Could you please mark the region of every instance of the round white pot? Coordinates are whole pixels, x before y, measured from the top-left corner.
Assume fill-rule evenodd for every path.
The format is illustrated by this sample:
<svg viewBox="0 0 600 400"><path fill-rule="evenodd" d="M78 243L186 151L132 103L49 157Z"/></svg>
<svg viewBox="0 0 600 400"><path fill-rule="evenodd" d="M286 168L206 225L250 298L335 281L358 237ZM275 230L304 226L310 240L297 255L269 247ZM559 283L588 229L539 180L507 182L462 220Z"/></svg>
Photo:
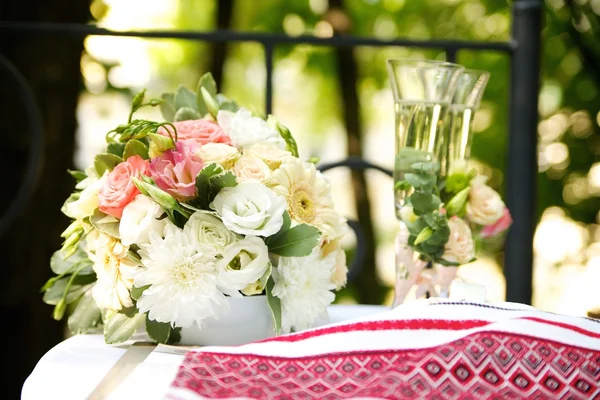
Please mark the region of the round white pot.
<svg viewBox="0 0 600 400"><path fill-rule="evenodd" d="M230 311L218 319L209 318L203 322L201 330L195 325L181 330L181 340L179 344L184 345L215 346L240 345L274 336L272 315L265 294L255 296L246 296L239 298L228 297Z"/></svg>

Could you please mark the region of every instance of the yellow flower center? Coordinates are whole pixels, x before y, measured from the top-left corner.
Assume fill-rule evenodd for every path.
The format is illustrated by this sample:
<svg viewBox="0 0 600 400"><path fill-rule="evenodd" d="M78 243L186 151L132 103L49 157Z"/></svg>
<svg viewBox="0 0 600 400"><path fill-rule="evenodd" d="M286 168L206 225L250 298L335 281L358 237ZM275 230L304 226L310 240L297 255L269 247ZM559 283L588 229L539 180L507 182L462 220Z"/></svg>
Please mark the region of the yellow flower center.
<svg viewBox="0 0 600 400"><path fill-rule="evenodd" d="M304 222L312 222L315 216L315 212L314 203L306 191L302 190L297 190L292 192L288 198L288 203L290 206L290 216L294 219Z"/></svg>
<svg viewBox="0 0 600 400"><path fill-rule="evenodd" d="M184 287L188 287L193 286L195 281L197 277L197 273L193 266L190 262L186 260L179 264L175 266L173 272L173 276L176 282L180 285Z"/></svg>

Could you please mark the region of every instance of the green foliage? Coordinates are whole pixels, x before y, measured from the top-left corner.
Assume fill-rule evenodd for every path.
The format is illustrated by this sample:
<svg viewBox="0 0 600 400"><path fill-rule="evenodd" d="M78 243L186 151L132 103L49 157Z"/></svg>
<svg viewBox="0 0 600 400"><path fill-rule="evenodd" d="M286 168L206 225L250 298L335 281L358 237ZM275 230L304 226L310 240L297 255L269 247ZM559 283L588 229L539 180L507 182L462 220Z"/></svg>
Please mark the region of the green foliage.
<svg viewBox="0 0 600 400"><path fill-rule="evenodd" d="M105 171L112 171L116 165L122 162L122 158L114 154L108 153L101 153L95 156L94 163L94 167L98 176L102 176Z"/></svg>
<svg viewBox="0 0 600 400"><path fill-rule="evenodd" d="M98 326L102 323L101 311L97 306L92 296L92 290L90 288L81 296L74 310L68 319L68 327L73 334L83 334Z"/></svg>
<svg viewBox="0 0 600 400"><path fill-rule="evenodd" d="M97 208L89 219L89 223L95 228L101 232L114 238L118 239L120 238L119 227L119 220L115 217L103 213L99 210Z"/></svg>
<svg viewBox="0 0 600 400"><path fill-rule="evenodd" d="M315 227L305 224L299 224L290 229L289 216L286 211L284 214L284 224L278 233L270 237L265 241L269 250L269 252L280 256L291 257L304 257L310 255L319 242L322 233Z"/></svg>
<svg viewBox="0 0 600 400"><path fill-rule="evenodd" d="M155 342L164 344L168 343L171 333L174 329L167 323L158 322L150 319L146 314L146 331L151 339Z"/></svg>
<svg viewBox="0 0 600 400"><path fill-rule="evenodd" d="M144 159L148 159L149 157L148 153L149 151L148 147L141 140L133 139L128 141L124 148L123 155L123 159L126 160L132 156L137 155Z"/></svg>
<svg viewBox="0 0 600 400"><path fill-rule="evenodd" d="M281 300L272 293L273 288L275 284L273 278L271 277L267 280L266 289L267 301L272 314L274 325L274 331L276 335L279 335L281 331L281 321L282 315Z"/></svg>
<svg viewBox="0 0 600 400"><path fill-rule="evenodd" d="M104 327L104 339L107 344L116 344L125 342L141 327L144 322L146 317L145 314L133 314L115 313L111 312L106 319Z"/></svg>
<svg viewBox="0 0 600 400"><path fill-rule="evenodd" d="M229 171L225 171L221 166L215 163L212 163L205 166L196 177L197 198L190 203L192 206L208 210L209 206L221 189L228 187L233 187L237 185L235 175Z"/></svg>

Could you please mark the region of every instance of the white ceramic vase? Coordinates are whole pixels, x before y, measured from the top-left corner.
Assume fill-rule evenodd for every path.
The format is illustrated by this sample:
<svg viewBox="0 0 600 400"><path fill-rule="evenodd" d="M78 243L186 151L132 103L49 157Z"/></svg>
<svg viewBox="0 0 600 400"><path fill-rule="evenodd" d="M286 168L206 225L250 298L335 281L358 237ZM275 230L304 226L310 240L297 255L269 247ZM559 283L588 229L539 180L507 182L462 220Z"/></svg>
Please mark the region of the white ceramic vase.
<svg viewBox="0 0 600 400"><path fill-rule="evenodd" d="M265 295L257 295L238 298L229 297L230 311L218 319L208 318L200 329L195 325L181 330L181 340L179 344L190 346L221 346L240 345L274 336L272 315Z"/></svg>

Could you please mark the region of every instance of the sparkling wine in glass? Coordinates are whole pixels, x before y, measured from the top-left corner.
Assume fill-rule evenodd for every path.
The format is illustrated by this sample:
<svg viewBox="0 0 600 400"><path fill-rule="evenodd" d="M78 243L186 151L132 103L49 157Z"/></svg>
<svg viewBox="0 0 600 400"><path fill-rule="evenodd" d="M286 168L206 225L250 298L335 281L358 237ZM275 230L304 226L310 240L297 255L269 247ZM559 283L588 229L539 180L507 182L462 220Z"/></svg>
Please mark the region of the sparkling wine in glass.
<svg viewBox="0 0 600 400"><path fill-rule="evenodd" d="M464 68L457 64L431 60L405 59L392 59L387 61L388 72L395 103L395 142L394 195L396 214L400 226L396 241L396 277L394 306L401 304L426 263L420 260L418 255L407 245L408 233L401 217L409 192L397 187L396 183L402 181L406 173L412 171L412 165L421 162L433 163L440 174L444 166L440 163L445 159L447 143L444 136L444 121L453 98L460 75Z"/></svg>

